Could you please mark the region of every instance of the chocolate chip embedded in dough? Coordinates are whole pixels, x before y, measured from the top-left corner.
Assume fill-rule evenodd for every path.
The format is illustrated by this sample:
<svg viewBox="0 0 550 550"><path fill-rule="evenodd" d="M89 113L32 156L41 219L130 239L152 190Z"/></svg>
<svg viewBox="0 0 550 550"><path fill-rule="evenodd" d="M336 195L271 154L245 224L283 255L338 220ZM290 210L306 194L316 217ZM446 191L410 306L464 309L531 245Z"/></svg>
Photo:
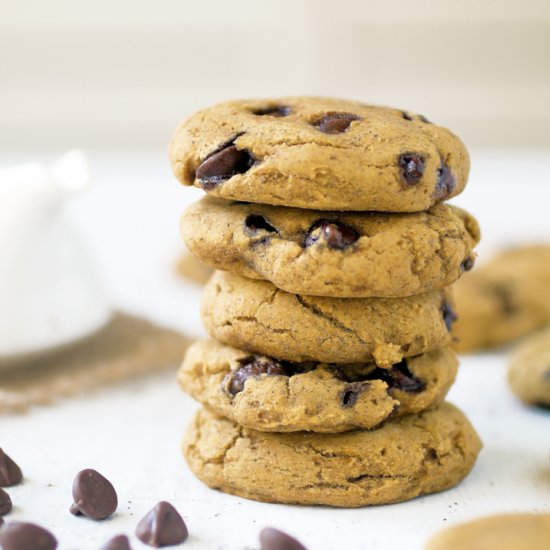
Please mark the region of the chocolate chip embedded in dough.
<svg viewBox="0 0 550 550"><path fill-rule="evenodd" d="M445 300L441 306L441 311L447 330L451 332L453 325L457 320L458 316L449 302Z"/></svg>
<svg viewBox="0 0 550 550"><path fill-rule="evenodd" d="M251 214L246 217L245 222L245 226L249 233L254 234L261 230L278 233L278 230L268 222L268 221L263 215L257 214Z"/></svg>
<svg viewBox="0 0 550 550"><path fill-rule="evenodd" d="M343 250L356 242L359 238L359 234L356 229L351 226L336 220L318 220L309 229L304 240L303 246L306 248L314 244L321 239L332 249Z"/></svg>
<svg viewBox="0 0 550 550"><path fill-rule="evenodd" d="M329 113L324 116L315 122L314 125L322 132L326 134L337 134L345 132L348 129L352 122L361 120L361 117L351 113L340 113Z"/></svg>
<svg viewBox="0 0 550 550"><path fill-rule="evenodd" d="M438 170L437 182L434 194L434 198L439 201L443 200L449 197L452 193L456 187L456 179L454 174L450 168L444 163L442 163Z"/></svg>
<svg viewBox="0 0 550 550"><path fill-rule="evenodd" d="M257 109L253 111L253 114L260 116L285 117L291 113L291 108L287 106L283 105L276 105L268 107Z"/></svg>
<svg viewBox="0 0 550 550"><path fill-rule="evenodd" d="M398 163L401 170L401 175L402 179L407 186L413 186L419 183L424 173L425 165L425 157L419 153L411 152L407 152L399 155Z"/></svg>
<svg viewBox="0 0 550 550"><path fill-rule="evenodd" d="M265 374L270 376L275 375L287 375L287 371L283 364L271 358L264 357L253 356L245 359L241 362L242 366L234 372L229 375L229 382L227 386L228 392L234 395L244 390L245 381L252 377L256 377Z"/></svg>

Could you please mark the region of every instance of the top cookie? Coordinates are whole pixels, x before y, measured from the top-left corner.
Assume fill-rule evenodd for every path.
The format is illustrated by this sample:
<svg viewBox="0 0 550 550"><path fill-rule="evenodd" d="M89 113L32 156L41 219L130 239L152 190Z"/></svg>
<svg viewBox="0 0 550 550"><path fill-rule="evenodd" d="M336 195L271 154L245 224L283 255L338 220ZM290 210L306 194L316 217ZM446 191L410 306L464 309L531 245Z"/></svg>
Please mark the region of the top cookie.
<svg viewBox="0 0 550 550"><path fill-rule="evenodd" d="M184 184L197 186L217 197L259 203L325 210L339 210L403 212L421 211L460 193L465 187L469 169L469 155L461 140L448 130L430 123L425 117L386 107L371 106L352 101L311 97L289 97L276 100L246 100L226 102L197 113L179 126L171 142L170 157L175 176Z"/></svg>

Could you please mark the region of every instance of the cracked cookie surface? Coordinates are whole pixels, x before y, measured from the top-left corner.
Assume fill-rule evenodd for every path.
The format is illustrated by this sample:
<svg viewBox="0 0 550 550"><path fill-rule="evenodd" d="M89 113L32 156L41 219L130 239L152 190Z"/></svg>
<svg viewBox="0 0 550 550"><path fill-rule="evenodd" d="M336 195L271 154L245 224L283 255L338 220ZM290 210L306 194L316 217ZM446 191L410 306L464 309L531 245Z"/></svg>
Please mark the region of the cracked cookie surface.
<svg viewBox="0 0 550 550"><path fill-rule="evenodd" d="M356 429L374 429L392 418L421 411L441 403L455 378L458 364L453 352L446 348L409 358L383 370L372 363L332 364L310 362L295 363L249 353L211 340L195 342L188 350L178 376L182 388L193 397L218 413L242 425L259 430L281 432L306 430L320 432L341 432Z"/></svg>
<svg viewBox="0 0 550 550"><path fill-rule="evenodd" d="M398 362L404 357L408 357L450 345L452 341L450 330L455 317L450 290L429 292L405 298L338 298L303 296L288 293L279 289L267 281L255 280L218 270L211 278L203 291L202 318L207 332L214 338L226 344L255 353L297 362L312 361L340 363L374 361L380 366Z"/></svg>
<svg viewBox="0 0 550 550"><path fill-rule="evenodd" d="M550 329L548 328L526 339L515 349L512 355L508 372L508 378L512 391L524 402L531 405L536 405L550 409Z"/></svg>
<svg viewBox="0 0 550 550"><path fill-rule="evenodd" d="M488 263L465 275L454 287L455 298L459 319L452 331L457 338L456 348L460 351L473 351L490 348L509 343L550 323L550 246L539 245L515 248L501 253Z"/></svg>
<svg viewBox="0 0 550 550"><path fill-rule="evenodd" d="M183 441L183 451L189 465L194 474L210 487L247 498L268 502L346 507L355 507L404 501L421 495L445 490L458 484L471 470L482 445L474 429L460 410L446 402L436 409L397 419L374 431L355 431L342 434L324 434L303 432L285 433L266 433L243 427L206 410L197 413Z"/></svg>
<svg viewBox="0 0 550 550"><path fill-rule="evenodd" d="M206 197L189 207L182 216L181 227L185 242L190 251L202 261L212 267L236 273L247 277L271 281L277 287L294 294L340 297L403 297L447 287L460 277L464 270L473 267L473 249L479 240L479 228L475 219L464 210L444 204L436 205L426 212L403 214L389 214L358 212L324 212L227 201Z"/></svg>
<svg viewBox="0 0 550 550"><path fill-rule="evenodd" d="M198 112L179 126L171 142L170 157L174 174L184 185L194 185L219 198L324 210L352 210L398 212L422 211L461 192L466 184L469 168L468 152L460 139L446 129L431 123L424 117L393 108L373 106L351 101L313 97L290 97L277 100L247 100L226 102Z"/></svg>

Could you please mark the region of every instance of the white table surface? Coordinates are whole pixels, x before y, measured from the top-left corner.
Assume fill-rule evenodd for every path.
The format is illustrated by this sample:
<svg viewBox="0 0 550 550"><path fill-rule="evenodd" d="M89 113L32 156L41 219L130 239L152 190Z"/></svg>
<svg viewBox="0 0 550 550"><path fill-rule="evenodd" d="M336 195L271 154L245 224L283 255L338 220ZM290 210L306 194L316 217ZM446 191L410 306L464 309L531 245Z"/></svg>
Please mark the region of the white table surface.
<svg viewBox="0 0 550 550"><path fill-rule="evenodd" d="M486 444L471 475L458 488L401 504L349 510L275 505L254 502L209 490L191 475L179 453L179 441L197 404L180 392L172 374L139 380L50 407L37 409L24 416L0 417L0 445L19 462L26 476L24 485L8 489L16 507L8 519L35 521L54 531L62 550L98 549L109 537L119 533L132 534L138 520L160 500L169 500L180 510L188 525L191 536L184 548L233 550L258 547L257 534L263 526L276 526L296 536L312 550L339 549L420 549L431 534L443 527L484 514L519 511L550 511L550 413L527 409L517 402L506 386L506 353L465 357L449 399L465 410ZM66 212L80 226L98 260L113 304L200 337L203 333L198 313L201 289L178 280L172 268L182 248L178 233L178 217L184 206L200 195L198 191L180 188L171 176L164 153L91 154L96 183L90 192L76 199ZM480 256L500 246L536 241L550 243L550 156L540 153L486 153L472 154L473 166L470 187L454 202L471 210L479 219L485 234ZM69 515L72 479L78 470L88 467L96 468L113 482L119 494L119 510L112 519L99 523ZM48 156L3 153L0 164ZM146 547L132 537L133 549Z"/></svg>

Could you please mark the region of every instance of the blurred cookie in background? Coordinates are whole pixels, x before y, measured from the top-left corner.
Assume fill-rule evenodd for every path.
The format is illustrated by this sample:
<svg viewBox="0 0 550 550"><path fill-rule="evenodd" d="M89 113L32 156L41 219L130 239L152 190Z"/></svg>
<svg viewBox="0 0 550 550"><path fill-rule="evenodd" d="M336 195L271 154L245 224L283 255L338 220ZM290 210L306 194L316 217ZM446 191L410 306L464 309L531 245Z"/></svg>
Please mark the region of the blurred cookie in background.
<svg viewBox="0 0 550 550"><path fill-rule="evenodd" d="M497 255L493 260L470 273L465 274L454 286L454 290L458 316L458 320L453 329L453 333L457 340L455 347L459 352L472 352L492 348L512 342L550 323L550 246L539 245L514 248Z"/></svg>
<svg viewBox="0 0 550 550"><path fill-rule="evenodd" d="M550 327L528 338L518 346L512 355L508 373L508 380L513 392L526 404L550 408Z"/></svg>
<svg viewBox="0 0 550 550"><path fill-rule="evenodd" d="M194 283L201 285L206 283L214 271L213 269L207 266L194 257L187 253L186 253L180 257L176 265L177 273L183 278Z"/></svg>

